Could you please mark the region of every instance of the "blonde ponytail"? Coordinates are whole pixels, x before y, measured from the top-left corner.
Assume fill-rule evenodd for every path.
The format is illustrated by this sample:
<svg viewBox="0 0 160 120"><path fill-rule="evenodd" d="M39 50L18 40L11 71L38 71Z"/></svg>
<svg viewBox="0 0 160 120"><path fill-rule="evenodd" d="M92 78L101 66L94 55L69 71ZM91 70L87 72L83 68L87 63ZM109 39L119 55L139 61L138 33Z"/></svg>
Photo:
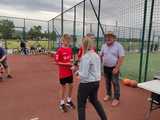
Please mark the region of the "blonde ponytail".
<svg viewBox="0 0 160 120"><path fill-rule="evenodd" d="M83 46L84 54L88 51L92 49L93 49L94 45L94 44L93 40L88 37L84 37L86 38L83 38Z"/></svg>

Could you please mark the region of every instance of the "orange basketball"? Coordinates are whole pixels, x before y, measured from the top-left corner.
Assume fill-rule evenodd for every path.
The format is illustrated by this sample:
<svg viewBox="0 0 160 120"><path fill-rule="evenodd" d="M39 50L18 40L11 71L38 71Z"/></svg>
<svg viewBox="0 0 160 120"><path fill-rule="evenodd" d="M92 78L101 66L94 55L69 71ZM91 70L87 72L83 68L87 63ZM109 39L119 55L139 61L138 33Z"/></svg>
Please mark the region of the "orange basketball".
<svg viewBox="0 0 160 120"><path fill-rule="evenodd" d="M130 80L129 86L133 87L137 87L137 81L135 80Z"/></svg>
<svg viewBox="0 0 160 120"><path fill-rule="evenodd" d="M124 85L129 86L130 84L130 79L129 79L126 78L122 80L122 82Z"/></svg>

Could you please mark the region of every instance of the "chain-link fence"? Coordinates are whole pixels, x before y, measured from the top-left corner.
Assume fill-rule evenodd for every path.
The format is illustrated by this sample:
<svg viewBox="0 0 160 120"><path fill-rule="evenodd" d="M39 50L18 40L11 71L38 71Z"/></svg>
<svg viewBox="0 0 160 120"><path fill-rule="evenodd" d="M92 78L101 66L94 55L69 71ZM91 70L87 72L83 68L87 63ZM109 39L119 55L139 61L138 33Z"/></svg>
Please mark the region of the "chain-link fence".
<svg viewBox="0 0 160 120"><path fill-rule="evenodd" d="M126 53L125 61L121 71L121 77L127 77L131 79L139 80L139 82L143 81L150 80L156 72L160 70L158 67L159 63L158 62L160 46L160 32L159 34L160 24L159 22L160 18L160 1L156 0L85 0L67 10L51 20L53 24L53 29L57 34L57 45L61 35L64 33L68 33L72 35L74 39L73 38L73 43L75 43L73 47L80 47L82 37L87 34L91 32L95 34L97 42L96 41L97 46L97 50L99 50L104 42L103 34L109 31L114 32L117 36L119 42L124 46Z"/></svg>
<svg viewBox="0 0 160 120"><path fill-rule="evenodd" d="M3 44L8 50L12 50L17 52L20 51L20 43L25 41L28 49L33 48L37 49L38 48L42 48L46 50L49 48L49 44L48 29L48 21L39 20L29 19L20 18L12 17L6 17L0 16L0 39Z"/></svg>

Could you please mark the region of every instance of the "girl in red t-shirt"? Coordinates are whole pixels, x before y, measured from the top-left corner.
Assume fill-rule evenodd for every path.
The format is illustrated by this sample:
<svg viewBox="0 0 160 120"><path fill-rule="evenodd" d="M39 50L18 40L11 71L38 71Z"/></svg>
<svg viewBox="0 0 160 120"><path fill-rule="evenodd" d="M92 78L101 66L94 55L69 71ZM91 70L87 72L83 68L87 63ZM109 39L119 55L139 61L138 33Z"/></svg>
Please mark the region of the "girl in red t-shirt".
<svg viewBox="0 0 160 120"><path fill-rule="evenodd" d="M79 62L84 53L83 47L82 45L79 49L77 56L78 60ZM92 33L88 33L85 37L89 38L95 42L95 38L96 39L94 34ZM96 53L96 47L94 45L93 49Z"/></svg>
<svg viewBox="0 0 160 120"><path fill-rule="evenodd" d="M72 101L71 96L72 96L72 92L73 84L72 86L73 80L73 74L71 69L73 60L72 55L73 57L72 50L69 46L71 38L70 35L66 34L64 34L61 39L62 45L57 51L55 57L56 60L59 67L59 78L61 86L61 93L60 108L63 112L67 112L69 110L66 108L75 108L75 106ZM65 98L66 88L67 86L69 90L67 96L68 94L67 100L65 105Z"/></svg>

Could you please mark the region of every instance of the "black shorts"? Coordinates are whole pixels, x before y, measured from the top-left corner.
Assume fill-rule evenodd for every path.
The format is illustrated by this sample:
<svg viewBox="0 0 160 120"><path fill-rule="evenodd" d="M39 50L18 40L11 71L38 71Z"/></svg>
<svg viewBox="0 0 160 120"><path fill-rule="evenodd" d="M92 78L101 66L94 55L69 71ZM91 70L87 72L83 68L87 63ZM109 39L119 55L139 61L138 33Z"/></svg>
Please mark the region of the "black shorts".
<svg viewBox="0 0 160 120"><path fill-rule="evenodd" d="M1 63L6 70L8 68L8 64L6 60L2 61Z"/></svg>
<svg viewBox="0 0 160 120"><path fill-rule="evenodd" d="M73 82L73 76L68 76L70 77L62 78L60 79L60 83L61 85L72 84Z"/></svg>

